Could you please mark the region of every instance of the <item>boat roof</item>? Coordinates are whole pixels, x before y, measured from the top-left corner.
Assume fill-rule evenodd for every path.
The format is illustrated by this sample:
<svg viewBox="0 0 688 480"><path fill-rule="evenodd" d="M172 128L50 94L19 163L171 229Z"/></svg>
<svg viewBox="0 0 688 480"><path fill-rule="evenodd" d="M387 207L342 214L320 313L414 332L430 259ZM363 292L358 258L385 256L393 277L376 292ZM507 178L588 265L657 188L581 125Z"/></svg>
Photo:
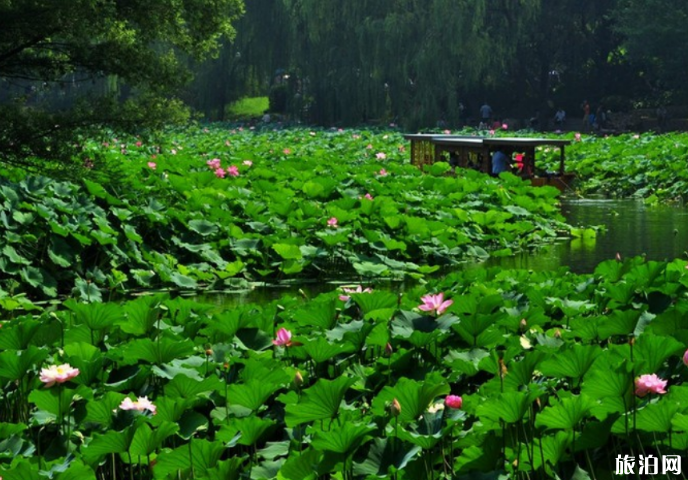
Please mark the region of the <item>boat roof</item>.
<svg viewBox="0 0 688 480"><path fill-rule="evenodd" d="M404 138L411 140L429 141L434 144L460 146L478 146L482 145L491 146L511 146L518 147L550 145L551 146L563 146L571 144L571 140L565 139L538 138L528 137L484 137L468 135L428 134L405 134Z"/></svg>

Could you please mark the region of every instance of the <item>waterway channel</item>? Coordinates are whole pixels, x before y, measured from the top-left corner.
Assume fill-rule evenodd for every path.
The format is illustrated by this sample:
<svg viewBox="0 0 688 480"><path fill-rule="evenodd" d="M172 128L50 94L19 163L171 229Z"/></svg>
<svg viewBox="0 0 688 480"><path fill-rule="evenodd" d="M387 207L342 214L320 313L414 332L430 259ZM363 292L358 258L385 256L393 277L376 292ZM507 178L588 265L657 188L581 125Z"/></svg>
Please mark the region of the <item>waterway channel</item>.
<svg viewBox="0 0 688 480"><path fill-rule="evenodd" d="M616 258L617 253L625 258L644 254L648 259L660 261L678 258L688 258L688 209L684 207L668 206L647 206L640 200L584 199L563 198L562 203L562 212L570 225L583 227L598 226L602 227L595 238L581 239L566 239L532 253L525 252L509 257L493 257L484 262L464 264L463 268L482 268L493 267L527 269L541 271L567 267L574 273L591 273L597 264L604 260ZM336 288L337 283L317 282L298 285L260 287L236 293L206 293L196 298L200 300L225 306L273 300L285 293L310 296ZM404 289L408 284L397 282L388 284L391 289Z"/></svg>

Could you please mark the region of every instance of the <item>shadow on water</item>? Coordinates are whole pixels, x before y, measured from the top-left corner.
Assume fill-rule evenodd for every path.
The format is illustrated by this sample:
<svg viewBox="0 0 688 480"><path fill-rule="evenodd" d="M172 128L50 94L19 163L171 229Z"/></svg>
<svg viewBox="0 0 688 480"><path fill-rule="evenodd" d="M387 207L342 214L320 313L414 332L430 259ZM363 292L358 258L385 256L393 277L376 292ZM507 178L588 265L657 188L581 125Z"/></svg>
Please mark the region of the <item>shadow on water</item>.
<svg viewBox="0 0 688 480"><path fill-rule="evenodd" d="M679 257L686 258L688 250L688 209L682 207L662 206L646 206L642 201L597 199L562 199L562 212L570 225L583 227L604 226L605 230L600 231L595 239L573 239L559 242L532 253L523 253L508 257L495 257L481 263L469 263L459 268L479 268L498 267L506 269L525 269L537 271L556 270L564 266L576 273L591 273L600 262L615 258L618 252L624 258L643 254L650 260L672 260ZM276 299L285 294L307 298L334 289L340 286L360 283L355 280L348 283L340 281L307 283L259 287L242 292L222 293L208 293L193 297L199 300L227 307L251 303L265 303ZM375 282L375 288L403 291L412 288L418 282L412 280L404 282Z"/></svg>

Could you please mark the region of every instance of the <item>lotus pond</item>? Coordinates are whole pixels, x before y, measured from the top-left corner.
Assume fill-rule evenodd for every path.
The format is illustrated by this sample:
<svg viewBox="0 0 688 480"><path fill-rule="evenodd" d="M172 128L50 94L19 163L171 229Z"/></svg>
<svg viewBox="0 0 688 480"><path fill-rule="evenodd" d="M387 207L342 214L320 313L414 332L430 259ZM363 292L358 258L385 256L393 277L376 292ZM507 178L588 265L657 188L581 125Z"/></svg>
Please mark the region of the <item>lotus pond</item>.
<svg viewBox="0 0 688 480"><path fill-rule="evenodd" d="M480 268L450 271L467 260L531 250L567 234L590 240L593 230L563 224L555 189L529 187L511 175L497 180L468 172L465 178L448 177L441 163L423 175L408 164L399 132L294 130L253 132L215 128L179 132L146 146L147 140L105 138L84 143L84 180L78 183L8 172L0 187L0 217L5 231L0 250L2 324L0 330L0 474L4 480L235 479L306 479L613 478L617 456L680 455L688 446L688 369L684 355L688 342L688 264L683 260L660 262L638 257L603 261L590 273ZM356 276L357 283L313 296L286 294L275 300L226 307L178 296L179 290L250 287L256 281ZM414 279L400 294L380 286L402 276ZM162 287L171 290L106 302L111 297ZM101 172L117 173L108 184Z"/></svg>

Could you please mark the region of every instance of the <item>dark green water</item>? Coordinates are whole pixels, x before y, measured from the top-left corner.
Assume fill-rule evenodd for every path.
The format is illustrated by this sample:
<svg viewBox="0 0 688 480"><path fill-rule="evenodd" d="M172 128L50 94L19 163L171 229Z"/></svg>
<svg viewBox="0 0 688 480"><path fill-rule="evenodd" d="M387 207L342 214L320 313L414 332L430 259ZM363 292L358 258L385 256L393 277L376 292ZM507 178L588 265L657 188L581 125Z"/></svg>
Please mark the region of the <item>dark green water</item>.
<svg viewBox="0 0 688 480"><path fill-rule="evenodd" d="M606 231L599 232L595 239L574 239L558 243L531 255L521 254L512 257L491 259L483 265L540 270L552 270L564 266L577 273L591 273L600 261L615 258L618 252L623 258L644 254L650 260L672 260L678 257L686 258L688 250L688 209L682 207L662 206L647 206L641 201L628 200L583 199L562 201L562 212L570 224L576 226L606 226Z"/></svg>
<svg viewBox="0 0 688 480"><path fill-rule="evenodd" d="M646 206L642 201L626 200L589 199L576 200L565 199L562 203L562 211L569 224L576 226L604 226L595 239L567 239L530 254L524 253L509 257L490 258L487 262L466 264L463 268L482 268L491 267L531 269L539 271L556 269L567 266L571 271L578 273L591 273L600 261L615 258L618 252L623 258L644 254L650 260L671 260L678 257L686 258L688 254L688 208L665 206ZM224 293L207 293L196 298L201 301L227 306L250 303L260 303L276 299L285 293L306 298L322 292L333 290L344 282L339 281L306 283L295 285L257 287L240 292ZM376 288L387 288L397 291L413 286L413 282L390 282L380 284L376 283Z"/></svg>

